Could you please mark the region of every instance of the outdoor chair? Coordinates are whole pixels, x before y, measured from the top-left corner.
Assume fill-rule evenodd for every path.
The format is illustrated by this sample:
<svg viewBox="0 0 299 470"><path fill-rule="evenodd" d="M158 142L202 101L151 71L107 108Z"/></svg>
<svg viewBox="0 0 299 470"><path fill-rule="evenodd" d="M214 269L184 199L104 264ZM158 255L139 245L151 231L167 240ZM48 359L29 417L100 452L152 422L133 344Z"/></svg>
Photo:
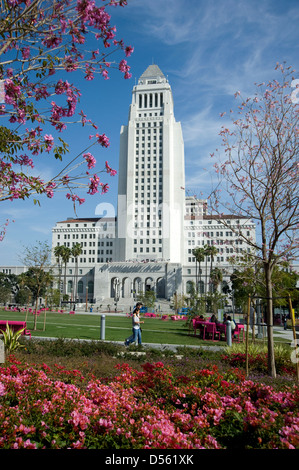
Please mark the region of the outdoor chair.
<svg viewBox="0 0 299 470"><path fill-rule="evenodd" d="M224 324L218 324L218 329L220 336L220 340L223 335L223 339L226 340L226 325Z"/></svg>
<svg viewBox="0 0 299 470"><path fill-rule="evenodd" d="M196 337L196 331L199 330L201 331L201 323L203 322L199 322L198 319L194 318L193 320L192 318L192 325L194 330L194 334Z"/></svg>
<svg viewBox="0 0 299 470"><path fill-rule="evenodd" d="M236 339L236 342L240 342L240 336L242 333L242 343L244 340L244 325L240 324L237 324L235 330L232 331L232 338L233 340Z"/></svg>
<svg viewBox="0 0 299 470"><path fill-rule="evenodd" d="M211 336L212 341L214 341L214 338L218 336L218 340L220 340L220 332L216 330L216 324L211 322L207 322L204 324L204 328L203 339L210 339L205 337L207 336L205 335Z"/></svg>

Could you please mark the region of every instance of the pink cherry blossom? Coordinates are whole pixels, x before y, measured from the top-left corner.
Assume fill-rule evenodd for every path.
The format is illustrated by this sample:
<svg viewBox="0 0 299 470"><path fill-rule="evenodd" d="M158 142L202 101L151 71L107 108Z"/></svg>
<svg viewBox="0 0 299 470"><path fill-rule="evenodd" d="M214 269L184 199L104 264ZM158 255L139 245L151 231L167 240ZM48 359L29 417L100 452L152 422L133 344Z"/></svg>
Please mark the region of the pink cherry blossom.
<svg viewBox="0 0 299 470"><path fill-rule="evenodd" d="M91 169L95 167L96 163L96 161L92 154L88 152L88 153L83 154L83 159L84 157L87 162L88 169Z"/></svg>
<svg viewBox="0 0 299 470"><path fill-rule="evenodd" d="M97 142L104 147L108 148L110 144L109 141L108 137L104 134L101 135L97 134L96 133Z"/></svg>
<svg viewBox="0 0 299 470"><path fill-rule="evenodd" d="M45 10L42 5L39 10L29 7L31 2L19 0L7 0L3 6L7 21L2 29L2 62L4 82L4 104L0 104L0 114L7 118L11 135L7 137L8 149L17 142L18 150L10 161L4 154L0 159L1 168L0 183L0 200L27 198L36 193L53 197L58 188L68 188L67 198L81 205L85 199L75 193L76 186L85 187L89 194L96 194L101 187L102 192L108 191L108 185L100 181L97 175L90 179L85 175L84 184L80 183L75 169L80 166L74 164L72 174L67 165L68 175L61 171L55 180L46 182L30 174L30 170L34 168L37 156L44 152L50 153L54 148L54 142L58 142L53 153L56 157L62 159L68 148L67 143L60 138L56 139L55 132L61 133L70 125L76 122L81 122L82 126L90 125L98 131L96 123L92 122L83 111L78 112L77 107L81 94L80 90L69 80L62 79L61 71L64 70L70 74L75 71L82 72L87 82L98 76L105 80L109 78L108 71L115 58L110 62L110 54L121 52L127 59L133 52L134 48L125 44L123 40L118 38L116 28L111 22L111 16L107 11L109 6L125 6L127 2L110 0L105 4L90 0L68 0L50 3ZM125 78L131 78L130 67L125 59L116 61ZM94 143L106 148L110 145L108 137L100 132L96 134ZM11 36L11 31L15 24L27 24L21 35ZM95 166L95 160L91 153L86 151L84 155L89 170ZM91 35L98 43L98 47L88 48L85 43ZM109 167L104 170L113 175L117 172ZM48 122L52 126L53 136L47 129ZM82 152L78 151L78 155L72 161L82 158ZM26 174L16 168L26 166ZM32 129L28 129L28 122L32 123Z"/></svg>
<svg viewBox="0 0 299 470"><path fill-rule="evenodd" d="M46 147L46 151L49 152L53 147L54 143L54 139L52 135L45 134L44 139Z"/></svg>
<svg viewBox="0 0 299 470"><path fill-rule="evenodd" d="M117 173L117 171L112 169L109 165L107 160L105 163L107 174L108 172L111 176L115 176Z"/></svg>

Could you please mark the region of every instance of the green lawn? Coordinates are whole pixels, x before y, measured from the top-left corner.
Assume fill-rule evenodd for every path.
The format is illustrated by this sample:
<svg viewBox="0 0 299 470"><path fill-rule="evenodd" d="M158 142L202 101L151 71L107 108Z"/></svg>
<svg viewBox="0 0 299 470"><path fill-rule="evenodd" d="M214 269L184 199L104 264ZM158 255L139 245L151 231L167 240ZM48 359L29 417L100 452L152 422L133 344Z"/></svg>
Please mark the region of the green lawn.
<svg viewBox="0 0 299 470"><path fill-rule="evenodd" d="M42 312L37 318L37 329L34 331L34 316L29 312L27 316L27 327L31 332L32 336L46 337L69 338L88 340L101 340L101 312L97 315L84 314L76 313L75 315L47 312L46 317L46 326L44 331L44 313ZM175 344L184 346L217 345L225 346L227 342L223 341L219 342L205 341L193 336L193 333L189 334L188 328L184 320L174 321L170 320L164 321L159 318L142 317L145 322L142 326L142 341L146 343L169 344ZM131 319L124 316L119 316L105 313L105 340L110 341L117 341L124 342L126 338L130 336L132 332ZM0 310L0 320L26 320L26 312L17 312ZM275 338L275 342L289 342L289 341L279 338Z"/></svg>
<svg viewBox="0 0 299 470"><path fill-rule="evenodd" d="M44 331L44 312L37 317L37 329L34 331L34 316L28 312L27 321L27 328L30 329L32 336L67 338L73 338L97 340L101 340L101 314L97 315L82 314L78 313L73 315L48 312L46 315L46 327ZM142 319L146 322L142 326L142 339L143 343L175 344L193 346L199 345L203 343L199 338L189 334L188 329L184 320L174 321L170 320L164 321L158 318L150 318L146 317ZM111 314L105 314L105 340L112 341L123 341L132 334L131 319L124 316L118 316ZM26 312L7 312L0 309L0 320L25 320ZM216 344L209 341L204 341L204 344Z"/></svg>

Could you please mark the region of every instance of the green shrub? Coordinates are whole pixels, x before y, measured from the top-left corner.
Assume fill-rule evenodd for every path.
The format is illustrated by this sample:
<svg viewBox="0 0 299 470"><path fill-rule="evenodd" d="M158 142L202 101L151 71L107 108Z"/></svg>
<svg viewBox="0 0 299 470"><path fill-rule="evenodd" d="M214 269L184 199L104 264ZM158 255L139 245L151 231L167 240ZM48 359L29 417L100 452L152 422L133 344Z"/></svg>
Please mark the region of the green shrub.
<svg viewBox="0 0 299 470"><path fill-rule="evenodd" d="M3 341L5 349L5 351L9 354L15 351L21 347L23 347L23 346L20 342L20 338L25 329L24 327L20 330L14 332L7 322L6 326L6 330L4 331L0 330L1 333L3 337Z"/></svg>
<svg viewBox="0 0 299 470"><path fill-rule="evenodd" d="M108 355L116 355L119 348L118 346L112 343L106 343L98 341L80 341L71 339L58 338L54 340L23 340L23 343L26 348L26 352L28 355L37 353L63 357L89 357L104 353Z"/></svg>
<svg viewBox="0 0 299 470"><path fill-rule="evenodd" d="M267 359L268 357L267 346L256 343L248 343L248 366L250 370L262 373L267 373L268 366ZM295 374L295 366L291 361L291 351L288 346L280 345L274 345L274 351L276 370L278 374ZM231 366L245 368L246 358L246 348L245 343L235 343L226 349L226 353L221 355L222 361L230 364Z"/></svg>

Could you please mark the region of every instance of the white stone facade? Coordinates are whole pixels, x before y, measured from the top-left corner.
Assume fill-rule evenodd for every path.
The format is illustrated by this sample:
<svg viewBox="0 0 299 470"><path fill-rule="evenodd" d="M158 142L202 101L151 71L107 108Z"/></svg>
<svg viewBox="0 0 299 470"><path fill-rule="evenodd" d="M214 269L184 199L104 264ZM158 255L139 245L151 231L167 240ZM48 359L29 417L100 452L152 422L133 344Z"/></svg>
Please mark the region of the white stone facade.
<svg viewBox="0 0 299 470"><path fill-rule="evenodd" d="M242 218L223 216L221 220L208 214L206 202L192 197L185 197L184 147L181 124L175 121L172 92L167 79L157 65L150 65L142 75L133 89L128 121L121 129L120 134L118 205L116 218L70 219L57 223L53 230L53 248L58 244L64 244L71 248L74 243L81 242L82 254L79 258L78 296L80 301L84 301L84 294L88 291L88 299L100 303L106 299L115 299L120 302L125 299L133 299L137 293L151 288L158 298L170 299L175 293L184 295L188 290L188 283L195 280L195 259L191 251L198 246L214 244L219 252L213 264L221 268L228 280L230 267L227 257L249 250L238 235L244 229L254 238L255 234L254 224ZM72 287L72 278L76 261L72 258L68 264L68 293ZM208 273L202 272L201 280L207 283Z"/></svg>
<svg viewBox="0 0 299 470"><path fill-rule="evenodd" d="M182 264L184 255L183 221L184 213L184 193L182 189L185 185L184 162L184 147L181 126L174 118L173 101L170 85L158 66L152 65L146 69L133 89L132 100L130 107L128 124L121 129L119 171L117 234L119 251L117 256L119 261L170 260Z"/></svg>
<svg viewBox="0 0 299 470"><path fill-rule="evenodd" d="M78 259L78 273L76 278L75 259L71 258L67 265L67 281L66 291L71 297L76 291L79 303L92 302L97 304L118 302L133 305L136 294L150 289L154 291L158 299L169 299L175 294L185 294L188 290L188 283L195 280L195 259L191 250L199 246L215 245L218 251L213 264L223 270L223 279L228 281L232 268L227 259L233 255L238 256L249 250L242 236L255 238L255 225L245 218L228 215L220 218L209 214L206 202L185 195L184 147L181 124L175 120L171 87L158 66L152 64L144 72L133 89L128 121L120 130L119 179L117 217L72 218L58 222L52 230L52 249L59 245L64 245L70 248L77 243L81 244L82 252ZM201 279L206 283L209 271L203 266ZM53 253L52 263L55 270L56 261ZM75 282L79 289L74 289Z"/></svg>

